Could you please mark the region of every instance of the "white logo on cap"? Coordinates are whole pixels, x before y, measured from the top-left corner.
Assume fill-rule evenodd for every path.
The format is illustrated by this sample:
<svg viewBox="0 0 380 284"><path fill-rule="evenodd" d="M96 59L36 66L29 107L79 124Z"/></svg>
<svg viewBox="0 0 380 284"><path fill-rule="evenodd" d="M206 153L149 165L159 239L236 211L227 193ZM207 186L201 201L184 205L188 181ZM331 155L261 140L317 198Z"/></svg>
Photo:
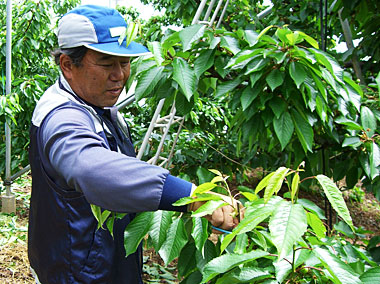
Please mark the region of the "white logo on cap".
<svg viewBox="0 0 380 284"><path fill-rule="evenodd" d="M125 32L126 28L127 27L121 26L117 27L109 28L111 37L116 37L121 35Z"/></svg>

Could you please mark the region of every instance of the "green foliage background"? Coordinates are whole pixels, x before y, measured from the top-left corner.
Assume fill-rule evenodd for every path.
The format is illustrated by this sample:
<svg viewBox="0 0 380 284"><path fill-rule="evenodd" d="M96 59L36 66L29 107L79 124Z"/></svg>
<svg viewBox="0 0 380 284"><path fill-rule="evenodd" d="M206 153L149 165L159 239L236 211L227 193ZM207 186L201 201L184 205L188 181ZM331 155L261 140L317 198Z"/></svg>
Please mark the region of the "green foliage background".
<svg viewBox="0 0 380 284"><path fill-rule="evenodd" d="M50 52L57 46L55 32L56 19L78 4L80 0L70 0L52 1L48 0L34 1L25 0L12 3L12 16L13 20L12 27L12 79L11 94L6 94L5 86L6 48L6 1L0 0L0 11L3 16L0 20L0 55L1 77L0 131L2 136L0 143L0 165L0 173L4 179L5 165L5 121L9 118L12 134L11 140L12 146L12 174L28 164L27 150L29 138L29 128L32 114L36 103L45 90L55 81L58 75L58 70L53 61Z"/></svg>
<svg viewBox="0 0 380 284"><path fill-rule="evenodd" d="M313 38L320 39L320 1L274 1L273 13L260 21L255 15L265 8L250 1L236 1L235 5L230 6L222 28L218 29L191 26L180 32L167 30L161 36L157 36L161 31L155 24L162 18L153 18L143 34L153 35L147 43L155 56L156 64L148 60L135 68L139 83L136 92L138 100L146 96L154 105L161 97L167 97L168 107L174 99L179 113L186 115L188 132L183 133L175 156L179 171L194 176L200 164L206 168L218 165L227 174L233 173L244 179L244 168L262 167L268 171L282 165L296 165L304 159L307 163L307 175L325 174L339 180L346 176L347 187L352 188L360 180L379 197L379 132L378 69L371 67L378 64L376 56L365 57L367 53L361 50L369 49L375 55L379 48L367 45L364 38L357 49L339 55L335 49L335 38L343 41L338 12L349 20L354 40L367 32L369 21L361 11L354 12L365 4L357 2L345 5L344 1L328 1L327 30L327 53L322 52ZM190 23L198 3L191 1L182 1L183 5L175 5L171 0L160 3L153 2L158 7L171 7L165 14L166 18L173 19L181 14L180 23ZM351 57L355 52L361 60L366 79L362 86L357 85L351 62ZM377 2L367 1L365 11L377 7ZM210 112L204 108L207 104L216 107ZM373 31L371 37L376 38L379 31ZM375 9L368 13L375 17L377 13ZM228 157L238 162L234 164Z"/></svg>
<svg viewBox="0 0 380 284"><path fill-rule="evenodd" d="M197 190L196 197L209 202L189 218L181 218L174 212L145 212L133 221L126 233L125 251L132 252L149 231L150 243L167 263L178 257L178 272L184 283L237 283L251 281L266 283L301 280L322 283L369 283L380 276L376 255L372 252L378 244L378 237L371 240L361 239L367 249L346 243L345 238L360 239L363 232L354 227L340 191L330 177L337 181L346 177L347 188L353 187L360 180L367 190L372 190L380 199L379 100L380 77L378 73L379 45L378 1L328 1L328 31L327 52L320 51L316 39L320 38L319 1L273 1L273 12L262 20L256 15L263 10L262 1L238 0L228 7L226 17L219 28L190 24L200 1L191 0L173 1L142 0L160 9L166 8L166 14L143 23L143 31L139 40L150 48L154 57L135 59L129 85L137 79L136 97L138 102L125 110L125 115L130 121L137 148L141 141L159 99L167 98L162 115L175 103L178 113L186 118L185 129L181 132L171 172L203 184L213 177L205 168L216 168L242 182L248 179L245 170L259 167L267 171L275 171L262 180L256 188L239 187L242 200L247 208L246 217L230 235L218 239L216 244L208 240L211 229L205 220L198 218L226 204L225 200L208 193L210 182ZM2 83L0 111L0 131L4 132L5 120L12 121L12 172L27 164L28 130L35 103L47 87L57 79L58 71L49 54L56 45L54 31L57 18L80 1L24 1L17 2L13 7L12 94L5 94L5 16L2 20L0 56ZM323 212L313 202L297 199L299 189L310 185L311 176L316 179L335 210L346 224L339 223L333 228L343 236L326 235ZM358 47L340 55L334 49L336 39L343 41L338 12L349 21L354 40L362 38ZM112 223L117 214L93 206L94 215L112 231ZM359 86L351 66L353 53L358 55L366 81ZM143 158L150 157L160 138L155 133ZM212 188L227 189L215 184L225 180L220 172L212 171L218 175L211 182ZM119 7L120 11L134 19L138 18L138 11ZM289 193L283 197L276 196L284 183L288 185ZM161 28L169 24L184 26L180 31ZM0 160L5 161L4 138L0 143ZM305 170L290 170L305 160ZM0 10L5 14L5 1L0 1ZM169 152L172 139L168 139L165 151ZM0 173L4 176L4 164L0 164Z"/></svg>
<svg viewBox="0 0 380 284"><path fill-rule="evenodd" d="M240 0L229 6L220 29L197 26L188 27L184 33L162 28L169 24L189 26L200 1L155 1L145 0L141 2L154 4L156 9L166 9L165 15L144 21L140 41L150 47L156 60L135 61L132 79L138 79L137 99L146 101L144 106L134 105L125 110L134 130L134 138L138 148L159 98L167 97L163 115L175 100L178 114L186 116L185 128L180 135L172 172L194 180L198 172L211 167L217 167L229 174L236 174L239 183L247 179L244 169L260 167L270 171L284 164L291 166L305 160L310 174L324 173L338 180L347 175L348 187L353 187L360 178L366 187L379 196L379 172L378 129L379 111L377 74L378 58L378 21L369 20L378 17L378 1L328 1L328 53L320 52L312 39L320 38L319 1L273 1L273 12L263 19L258 19L257 14L265 9L261 1ZM6 97L4 71L2 75L0 126L3 133L6 118L13 119L18 124L12 123L12 172L27 164L28 128L35 103L46 88L54 82L58 73L48 53L56 46L54 26L58 17L80 1L46 1L21 1L13 6L14 25L12 59L13 74L12 93ZM349 21L353 39L363 37L358 47L343 54L334 51L335 37L343 42L342 31L338 18L338 11ZM361 61L366 80L365 84L359 88L350 65L351 55L356 53ZM1 30L1 68L5 71L5 16ZM134 19L138 18L138 11L119 7L120 11ZM151 147L145 153L146 158L158 143L158 136L153 136ZM5 150L3 138L0 156L4 158ZM0 5L4 15L6 6L4 0ZM0 167L0 172L4 175L4 162ZM168 142L166 151L171 150Z"/></svg>

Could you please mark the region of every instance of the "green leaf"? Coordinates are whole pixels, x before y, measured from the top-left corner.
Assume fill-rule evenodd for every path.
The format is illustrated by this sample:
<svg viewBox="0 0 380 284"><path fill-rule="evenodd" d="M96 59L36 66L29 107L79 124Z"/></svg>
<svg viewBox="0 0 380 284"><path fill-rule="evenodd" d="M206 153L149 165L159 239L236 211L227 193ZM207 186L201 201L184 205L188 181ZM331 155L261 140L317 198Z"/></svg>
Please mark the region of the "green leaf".
<svg viewBox="0 0 380 284"><path fill-rule="evenodd" d="M148 232L151 226L151 221L153 217L153 212L144 212L138 214L128 225L124 233L124 245L127 256L135 252L140 243L145 236Z"/></svg>
<svg viewBox="0 0 380 284"><path fill-rule="evenodd" d="M195 73L197 77L198 78L214 64L215 50L206 50L201 52L194 62L194 67Z"/></svg>
<svg viewBox="0 0 380 284"><path fill-rule="evenodd" d="M198 250L203 252L203 248L208 238L208 223L207 219L203 218L192 218L193 223L193 227L191 235L192 235L193 239L194 239L195 245Z"/></svg>
<svg viewBox="0 0 380 284"><path fill-rule="evenodd" d="M284 112L280 117L279 119L275 118L274 117L273 124L276 135L280 142L281 146L281 150L284 150L287 145L289 142L293 134L294 130L294 125L290 115L288 112Z"/></svg>
<svg viewBox="0 0 380 284"><path fill-rule="evenodd" d="M366 153L362 152L361 152L359 156L359 160L362 167L364 171L368 177L371 177L371 169L368 155Z"/></svg>
<svg viewBox="0 0 380 284"><path fill-rule="evenodd" d="M98 229L102 226L103 222L102 221L102 215L101 208L99 206L92 204L90 204L91 209L93 214L95 218L98 222Z"/></svg>
<svg viewBox="0 0 380 284"><path fill-rule="evenodd" d="M340 191L337 187L335 183L329 178L323 175L317 175L317 177L316 178L321 185L327 198L334 209L343 220L345 222L350 226L353 231L354 231L354 229L351 217L348 209Z"/></svg>
<svg viewBox="0 0 380 284"><path fill-rule="evenodd" d="M275 97L269 101L269 105L275 115L276 118L278 119L287 109L287 104L282 98L278 97Z"/></svg>
<svg viewBox="0 0 380 284"><path fill-rule="evenodd" d="M216 91L215 97L218 98L235 89L242 81L240 77L238 77L234 79L235 80L225 82L217 86Z"/></svg>
<svg viewBox="0 0 380 284"><path fill-rule="evenodd" d="M250 267L244 267L236 269L235 269L225 274L217 280L216 284L220 284L243 283L258 283L258 281L263 280L268 278L272 278L271 274L268 270L268 268Z"/></svg>
<svg viewBox="0 0 380 284"><path fill-rule="evenodd" d="M224 182L226 180L221 176L217 176L215 177L211 180L211 184L212 183Z"/></svg>
<svg viewBox="0 0 380 284"><path fill-rule="evenodd" d="M275 33L275 34L285 45L289 45L289 38L288 40L287 35L292 34L292 31L287 28L278 28ZM290 45L295 45L293 44L292 44Z"/></svg>
<svg viewBox="0 0 380 284"><path fill-rule="evenodd" d="M179 37L182 43L183 49L183 51L186 51L192 48L192 43L196 41L201 38L204 34L206 27L205 25L197 24L195 24L184 29L179 32Z"/></svg>
<svg viewBox="0 0 380 284"><path fill-rule="evenodd" d="M247 250L249 243L249 239L247 234L238 234L236 238L234 250L233 249L234 253L238 254L242 254L247 252Z"/></svg>
<svg viewBox="0 0 380 284"><path fill-rule="evenodd" d="M217 246L212 241L208 239L205 244L203 250L203 252L196 250L195 256L197 268L201 271L203 271L204 266L210 261L218 256L219 252ZM200 281L196 283L200 283L202 281Z"/></svg>
<svg viewBox="0 0 380 284"><path fill-rule="evenodd" d="M220 249L222 253L236 236L248 232L252 231L255 227L266 219L271 215L275 208L275 206L271 204L266 204L265 206L252 210L252 208L248 207L244 217L238 225L234 229L231 233L225 236L222 242Z"/></svg>
<svg viewBox="0 0 380 284"><path fill-rule="evenodd" d="M325 220L326 218L324 214L324 211L313 202L311 200L305 199L298 199L297 202L298 203L302 205L305 209L315 214L321 219Z"/></svg>
<svg viewBox="0 0 380 284"><path fill-rule="evenodd" d="M281 202L276 208L269 222L269 227L273 243L276 247L278 252L278 259L281 259L291 252L295 243L303 236L307 229L307 219L305 211L301 205L297 204L292 204L289 202Z"/></svg>
<svg viewBox="0 0 380 284"><path fill-rule="evenodd" d="M312 152L312 148L314 137L313 130L308 121L307 121L303 118L301 114L300 114L294 109L292 109L292 116L297 136L303 148L305 153L308 151Z"/></svg>
<svg viewBox="0 0 380 284"><path fill-rule="evenodd" d="M193 191L192 196L197 196L195 195L200 194L210 191L217 186L216 184L209 182L205 183L200 185Z"/></svg>
<svg viewBox="0 0 380 284"><path fill-rule="evenodd" d="M300 89L300 85L304 82L307 75L307 73L303 65L300 63L296 61L292 61L290 64L289 71L289 73L291 77L294 81L298 89L299 87Z"/></svg>
<svg viewBox="0 0 380 284"><path fill-rule="evenodd" d="M243 110L244 111L250 106L253 101L258 95L260 93L260 89L258 88L254 88L254 89L249 86L247 86L242 93L240 99Z"/></svg>
<svg viewBox="0 0 380 284"><path fill-rule="evenodd" d="M249 192L241 192L241 193L246 199L250 201L254 201L258 199L258 196L253 193Z"/></svg>
<svg viewBox="0 0 380 284"><path fill-rule="evenodd" d="M323 223L319 218L318 216L312 213L308 212L307 213L307 222L309 225L313 230L319 239L321 239L325 237L326 235L326 228Z"/></svg>
<svg viewBox="0 0 380 284"><path fill-rule="evenodd" d="M175 58L173 61L173 78L180 86L184 95L185 95L189 102L191 98L195 92L197 79L195 75L195 72L191 69L189 65L184 59L180 58Z"/></svg>
<svg viewBox="0 0 380 284"><path fill-rule="evenodd" d="M98 206L93 204L90 204L91 209L93 214L95 218L98 222L97 229L103 228L103 225L104 223L107 219L111 213L111 211L105 210L103 210L103 213L101 207ZM112 234L112 231L109 232Z"/></svg>
<svg viewBox="0 0 380 284"><path fill-rule="evenodd" d="M196 202L201 201L218 200L222 200L222 197L219 195L212 194L208 193L202 193L204 194L199 194L195 197L197 198L189 197L185 197L178 200L174 203L172 204L175 206L182 206Z"/></svg>
<svg viewBox="0 0 380 284"><path fill-rule="evenodd" d="M126 47L128 47L131 42L136 38L139 28L139 24L134 22L130 22L126 31Z"/></svg>
<svg viewBox="0 0 380 284"><path fill-rule="evenodd" d="M378 86L378 89L380 93L380 72L379 72L375 80Z"/></svg>
<svg viewBox="0 0 380 284"><path fill-rule="evenodd" d="M378 267L378 263L376 263L376 262L371 259L373 258L369 258L367 251L364 251L363 249L353 246L353 248L361 258L362 259L366 261L367 263L373 267Z"/></svg>
<svg viewBox="0 0 380 284"><path fill-rule="evenodd" d="M210 200L201 206L194 212L192 213L192 217L201 217L212 214L215 210L223 206L228 205L229 204L222 200Z"/></svg>
<svg viewBox="0 0 380 284"><path fill-rule="evenodd" d="M380 164L380 151L379 147L374 140L371 143L371 150L369 158L370 168L371 175L370 175L372 180L376 178L379 174L379 170L378 167Z"/></svg>
<svg viewBox="0 0 380 284"><path fill-rule="evenodd" d="M273 172L269 174L262 179L256 187L255 192L256 195L263 189L267 186L270 179L275 173L276 172Z"/></svg>
<svg viewBox="0 0 380 284"><path fill-rule="evenodd" d="M287 262L290 260L282 259L273 263L276 273L276 278L279 283L285 283L284 280L288 278L287 277L292 271L292 267L291 263ZM309 259L314 256L310 251L302 249L303 250L297 250L295 253L295 260L292 259L292 261L295 261L295 266L296 268L303 264Z"/></svg>
<svg viewBox="0 0 380 284"><path fill-rule="evenodd" d="M207 169L202 167L198 167L196 171L196 174L198 178L198 184L206 183L207 182L211 180L214 175Z"/></svg>
<svg viewBox="0 0 380 284"><path fill-rule="evenodd" d="M112 237L113 239L114 237L113 231L115 218L113 215L112 217L107 219L106 224L106 226Z"/></svg>
<svg viewBox="0 0 380 284"><path fill-rule="evenodd" d="M336 123L347 126L348 129L353 130L358 130L358 131L362 130L362 126L354 121L353 121L342 116L341 116L335 119L335 121Z"/></svg>
<svg viewBox="0 0 380 284"><path fill-rule="evenodd" d="M343 70L337 61L332 56L325 52L321 50L313 48L309 49L315 54L315 58L316 58L318 62L325 66L338 82L343 83Z"/></svg>
<svg viewBox="0 0 380 284"><path fill-rule="evenodd" d="M318 42L314 39L308 35L302 32L298 31L298 32L310 45L316 49L320 48L319 47Z"/></svg>
<svg viewBox="0 0 380 284"><path fill-rule="evenodd" d="M266 78L266 81L270 87L272 91L275 89L279 86L283 84L284 78L284 73L280 72L280 70L278 69L273 69Z"/></svg>
<svg viewBox="0 0 380 284"><path fill-rule="evenodd" d="M280 190L284 180L289 170L288 168L284 167L280 167L275 171L274 175L271 176L266 187L264 194L264 202L267 203L274 193L276 193Z"/></svg>
<svg viewBox="0 0 380 284"><path fill-rule="evenodd" d="M329 278L331 277L334 283L347 284L358 284L362 283L359 278L359 275L353 271L353 270L349 265L345 263L336 256L326 249L321 248L316 246L313 251L314 253L322 263L326 269L327 269L331 276Z"/></svg>
<svg viewBox="0 0 380 284"><path fill-rule="evenodd" d="M206 283L218 275L224 273L233 268L242 264L264 257L268 255L268 253L260 250L256 250L251 252L239 255L233 254L226 254L213 259L208 263L205 266L202 273L203 275L202 283Z"/></svg>
<svg viewBox="0 0 380 284"><path fill-rule="evenodd" d="M158 210L153 213L152 220L152 224L149 230L149 235L152 241L153 246L156 252L157 251L161 248L161 247L166 238L167 232L170 225L172 221L173 212L169 211Z"/></svg>
<svg viewBox="0 0 380 284"><path fill-rule="evenodd" d="M252 72L256 72L259 71L268 66L268 64L270 61L270 59L269 58L265 58L260 57L253 59L247 66L247 70L244 75L248 75L252 73Z"/></svg>
<svg viewBox="0 0 380 284"><path fill-rule="evenodd" d="M104 223L111 214L111 211L105 210L104 210L101 215L101 219L102 221L101 226L102 228Z"/></svg>
<svg viewBox="0 0 380 284"><path fill-rule="evenodd" d="M210 169L208 170L218 176L222 177L223 176L221 172L215 169Z"/></svg>
<svg viewBox="0 0 380 284"><path fill-rule="evenodd" d="M163 66L156 66L146 71L141 73L141 75L138 79L135 92L136 100L138 101L141 99L150 95L160 79L161 79L164 68Z"/></svg>
<svg viewBox="0 0 380 284"><path fill-rule="evenodd" d="M359 277L363 284L376 284L379 282L380 276L380 266L369 269L365 272Z"/></svg>
<svg viewBox="0 0 380 284"><path fill-rule="evenodd" d="M360 140L360 138L355 136L356 137L346 137L343 142L342 145L342 147L345 147L350 146L356 148L363 144L362 143Z"/></svg>
<svg viewBox="0 0 380 284"><path fill-rule="evenodd" d="M289 43L289 45L294 46L296 44L299 37L299 34L296 30L293 34L293 31L292 33L286 34L286 38L288 39Z"/></svg>
<svg viewBox="0 0 380 284"><path fill-rule="evenodd" d="M246 65L257 53L251 50L243 50L231 58L225 68L227 69L230 68L234 70L244 68Z"/></svg>
<svg viewBox="0 0 380 284"><path fill-rule="evenodd" d="M248 42L250 47L254 46L258 41L258 33L254 32L256 31L250 30L244 30L244 37L247 42Z"/></svg>
<svg viewBox="0 0 380 284"><path fill-rule="evenodd" d="M362 105L360 114L362 127L363 127L369 137L372 137L374 134L377 126L377 122L375 116L371 110L367 107Z"/></svg>
<svg viewBox="0 0 380 284"><path fill-rule="evenodd" d="M168 231L166 240L162 245L159 251L159 254L163 260L166 266L173 260L179 256L182 249L188 241L188 239L183 221L181 218L176 218L172 223Z"/></svg>
<svg viewBox="0 0 380 284"><path fill-rule="evenodd" d="M263 29L257 37L257 39L259 39L269 31L269 29L270 29L275 26L271 25Z"/></svg>
<svg viewBox="0 0 380 284"><path fill-rule="evenodd" d="M255 83L262 77L263 73L264 72L254 72L254 73L250 75L250 79L251 87L254 87Z"/></svg>
<svg viewBox="0 0 380 284"><path fill-rule="evenodd" d="M293 177L291 187L291 200L293 204L295 201L295 196L297 195L299 186L300 177L298 172L296 172Z"/></svg>
<svg viewBox="0 0 380 284"><path fill-rule="evenodd" d="M157 65L161 65L161 63L165 61L165 60L162 47L160 42L148 42L148 48L152 53L154 56L155 62L156 60Z"/></svg>
<svg viewBox="0 0 380 284"><path fill-rule="evenodd" d="M240 50L239 46L238 41L236 38L228 36L222 36L221 39L220 46L227 49L228 50L234 54L234 55L238 53Z"/></svg>
<svg viewBox="0 0 380 284"><path fill-rule="evenodd" d="M177 263L178 272L178 276L181 277L185 277L191 273L192 273L192 271L196 270L196 260L194 256L197 250L194 244L195 243L188 242L182 250L178 259L178 265ZM199 281L199 283L201 279L201 275Z"/></svg>
<svg viewBox="0 0 380 284"><path fill-rule="evenodd" d="M181 41L180 37L179 36L179 32L176 32L172 34L162 42L162 48L166 50L168 50L175 45Z"/></svg>

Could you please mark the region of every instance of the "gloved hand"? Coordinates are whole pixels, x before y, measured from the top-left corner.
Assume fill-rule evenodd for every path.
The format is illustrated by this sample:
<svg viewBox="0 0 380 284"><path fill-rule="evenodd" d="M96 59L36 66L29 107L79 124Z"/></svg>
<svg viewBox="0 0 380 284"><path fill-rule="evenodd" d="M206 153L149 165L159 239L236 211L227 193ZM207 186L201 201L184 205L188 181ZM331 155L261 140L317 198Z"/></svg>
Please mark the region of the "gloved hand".
<svg viewBox="0 0 380 284"><path fill-rule="evenodd" d="M232 202L229 196L221 195L216 193L212 193L218 195L219 195L227 202L231 204L232 203L234 207L226 205L217 209L210 215L204 216L212 225L223 230L230 231L237 226L242 218L244 218L244 208L239 201L234 199ZM200 201L198 202L191 203L189 207L189 211L195 211L205 203L205 202ZM239 208L240 218L236 215L234 208ZM213 229L213 233L221 234L222 232Z"/></svg>

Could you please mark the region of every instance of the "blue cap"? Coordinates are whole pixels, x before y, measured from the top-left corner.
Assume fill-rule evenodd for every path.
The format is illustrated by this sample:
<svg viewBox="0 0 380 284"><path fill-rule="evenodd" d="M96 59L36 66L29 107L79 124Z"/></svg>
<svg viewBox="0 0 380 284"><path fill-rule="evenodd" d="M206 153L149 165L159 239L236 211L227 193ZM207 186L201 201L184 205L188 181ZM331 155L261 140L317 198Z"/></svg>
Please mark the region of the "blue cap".
<svg viewBox="0 0 380 284"><path fill-rule="evenodd" d="M58 43L60 48L72 48L81 46L85 46L90 49L106 54L118 56L126 56L130 57L146 55L150 54L149 50L144 46L135 42L131 42L127 48L125 38L121 46L118 41L120 36L126 29L127 25L121 14L116 10L102 6L92 5L82 5L72 10L63 16L59 22L57 35L58 37Z"/></svg>

